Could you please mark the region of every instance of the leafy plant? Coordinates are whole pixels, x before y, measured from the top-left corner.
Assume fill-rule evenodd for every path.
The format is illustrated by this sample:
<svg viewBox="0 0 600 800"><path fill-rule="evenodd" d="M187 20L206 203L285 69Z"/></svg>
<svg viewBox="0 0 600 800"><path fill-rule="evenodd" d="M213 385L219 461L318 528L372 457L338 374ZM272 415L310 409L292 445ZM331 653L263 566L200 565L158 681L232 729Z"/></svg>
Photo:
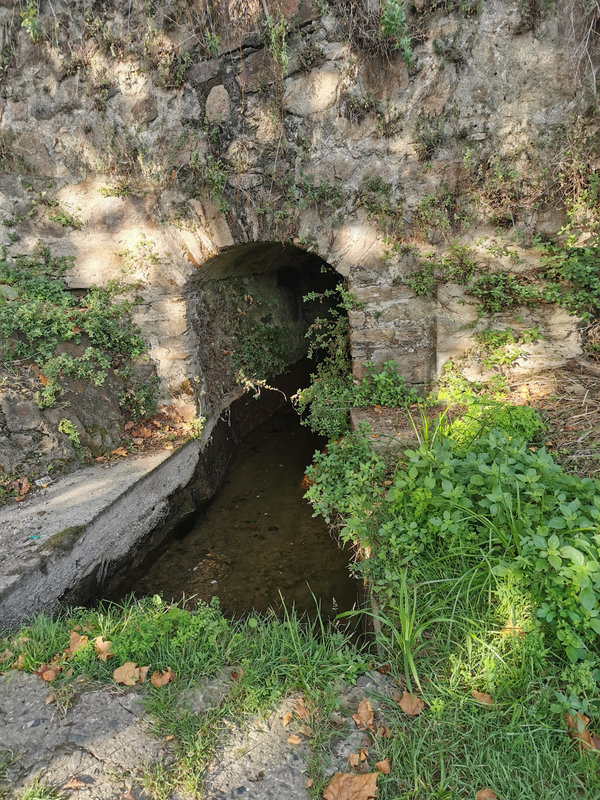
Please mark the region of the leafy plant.
<svg viewBox="0 0 600 800"><path fill-rule="evenodd" d="M78 431L72 421L66 418L59 420L58 429L59 432L67 436L79 459L82 457L82 447Z"/></svg>
<svg viewBox="0 0 600 800"><path fill-rule="evenodd" d="M156 376L152 376L150 379L141 381L134 386L128 388L119 394L118 402L121 407L125 409L128 414L135 422L156 413L157 407L158 383Z"/></svg>
<svg viewBox="0 0 600 800"><path fill-rule="evenodd" d="M489 368L496 366L510 366L524 353L522 345L538 340L540 336L538 328L526 329L520 332L514 332L511 328L501 329L487 329L475 334L475 339L478 345L477 349L481 356L482 363Z"/></svg>
<svg viewBox="0 0 600 800"><path fill-rule="evenodd" d="M217 204L219 211L224 212L228 211L230 206L224 196L225 190L227 183L227 173L226 168L221 159L218 159L209 154L204 171L204 179L211 195Z"/></svg>
<svg viewBox="0 0 600 800"><path fill-rule="evenodd" d="M21 20L21 27L25 28L28 32L32 42L38 42L43 31L42 23L38 15L39 13L39 9L38 0L27 0L24 9L20 12Z"/></svg>
<svg viewBox="0 0 600 800"><path fill-rule="evenodd" d="M131 195L131 190L128 184L124 182L117 182L104 185L98 188L98 193L105 197L118 197L124 199Z"/></svg>
<svg viewBox="0 0 600 800"><path fill-rule="evenodd" d="M14 359L34 361L40 369L42 377L42 388L35 396L40 407L53 405L61 391L60 382L61 375L69 375L101 385L105 380L107 371L115 360L134 359L146 352L145 344L138 332L128 321L131 302L115 299L130 289L126 285L111 281L106 288L91 287L85 295L78 300L68 289L62 276L71 263L68 258L53 258L48 249L43 248L33 256L17 255L10 264L6 258L0 261L0 281L14 290L15 296L10 300L0 296L0 333L3 343L0 353L0 360L6 363ZM58 343L72 341L79 344L84 336L89 344L80 356L56 352Z"/></svg>
<svg viewBox="0 0 600 800"><path fill-rule="evenodd" d="M366 374L354 388L352 394L353 405L367 407L376 405L394 408L405 406L415 401L416 397L415 391L408 387L405 379L400 374L397 366L393 360L388 360L379 367L370 362L365 365Z"/></svg>

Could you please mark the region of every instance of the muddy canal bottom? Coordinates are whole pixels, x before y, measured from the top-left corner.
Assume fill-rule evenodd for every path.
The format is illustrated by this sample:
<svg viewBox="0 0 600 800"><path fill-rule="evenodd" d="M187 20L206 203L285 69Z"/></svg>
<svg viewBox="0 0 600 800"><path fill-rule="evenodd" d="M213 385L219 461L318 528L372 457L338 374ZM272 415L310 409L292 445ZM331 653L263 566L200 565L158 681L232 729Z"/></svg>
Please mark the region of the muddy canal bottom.
<svg viewBox="0 0 600 800"><path fill-rule="evenodd" d="M132 589L138 596L159 593L166 599L182 600L193 595L206 602L216 594L226 615L238 616L250 610L265 611L270 607L280 611L282 596L287 607L314 614L315 606L313 595L320 601L323 614L329 618L339 611L350 609L356 601L358 585L348 574L348 554L339 549L323 520L312 516L312 509L303 497L305 489L302 484L305 469L322 443L309 429L301 426L297 414L288 405L246 437L238 448L219 491L185 536L174 541Z"/></svg>

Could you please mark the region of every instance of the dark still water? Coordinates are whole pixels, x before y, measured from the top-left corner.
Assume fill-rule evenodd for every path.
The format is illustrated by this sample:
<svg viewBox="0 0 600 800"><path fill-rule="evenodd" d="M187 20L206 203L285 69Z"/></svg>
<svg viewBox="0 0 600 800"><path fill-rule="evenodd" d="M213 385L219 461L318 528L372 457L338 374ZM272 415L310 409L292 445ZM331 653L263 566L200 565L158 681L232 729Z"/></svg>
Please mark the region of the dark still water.
<svg viewBox="0 0 600 800"><path fill-rule="evenodd" d="M323 615L330 617L353 606L357 599L358 583L348 575L348 554L340 550L322 519L312 517L312 509L304 499L303 475L321 441L300 424L296 412L288 405L247 436L238 447L221 488L184 538L175 539L132 589L138 595L162 593L166 600L193 596L208 601L214 595L218 596L224 613L235 616L254 610L281 609L280 592L289 608L294 604L297 610L314 613L315 605L311 591L320 602Z"/></svg>

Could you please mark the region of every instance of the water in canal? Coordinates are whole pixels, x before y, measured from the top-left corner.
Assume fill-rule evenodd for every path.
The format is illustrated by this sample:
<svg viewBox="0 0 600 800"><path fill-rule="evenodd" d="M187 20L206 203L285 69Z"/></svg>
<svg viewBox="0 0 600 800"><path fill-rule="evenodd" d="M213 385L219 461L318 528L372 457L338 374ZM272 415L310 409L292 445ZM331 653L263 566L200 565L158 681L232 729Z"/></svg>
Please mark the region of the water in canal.
<svg viewBox="0 0 600 800"><path fill-rule="evenodd" d="M312 509L304 499L303 474L322 441L299 423L298 415L288 404L244 439L237 449L220 489L183 538L175 539L132 589L138 596L159 593L167 600L193 596L206 601L218 595L223 612L235 617L251 610L281 609L281 594L286 605L311 614L316 610L313 595L319 600L324 617L353 607L357 599L358 584L348 574L348 554L339 549L323 519L312 517Z"/></svg>

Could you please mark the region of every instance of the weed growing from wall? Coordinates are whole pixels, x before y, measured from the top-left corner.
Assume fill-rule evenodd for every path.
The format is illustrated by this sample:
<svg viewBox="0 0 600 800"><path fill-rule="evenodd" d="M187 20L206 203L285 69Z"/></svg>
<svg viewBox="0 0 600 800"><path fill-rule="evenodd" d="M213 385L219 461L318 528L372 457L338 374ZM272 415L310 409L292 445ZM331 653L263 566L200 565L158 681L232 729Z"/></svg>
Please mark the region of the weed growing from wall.
<svg viewBox="0 0 600 800"><path fill-rule="evenodd" d="M39 369L42 387L35 396L40 408L55 404L61 392L61 380L66 375L98 385L103 383L110 369L126 361L137 358L146 351L145 343L129 320L132 301L119 299L131 289L126 285L112 282L105 288L92 287L79 299L69 292L63 276L71 264L69 258L53 258L48 249L43 248L34 255L18 255L10 264L5 255L0 262L0 283L11 290L0 295L0 336L2 340L0 359L6 366L27 362L36 364ZM63 342L86 343L85 349L80 356L56 352L57 346Z"/></svg>

